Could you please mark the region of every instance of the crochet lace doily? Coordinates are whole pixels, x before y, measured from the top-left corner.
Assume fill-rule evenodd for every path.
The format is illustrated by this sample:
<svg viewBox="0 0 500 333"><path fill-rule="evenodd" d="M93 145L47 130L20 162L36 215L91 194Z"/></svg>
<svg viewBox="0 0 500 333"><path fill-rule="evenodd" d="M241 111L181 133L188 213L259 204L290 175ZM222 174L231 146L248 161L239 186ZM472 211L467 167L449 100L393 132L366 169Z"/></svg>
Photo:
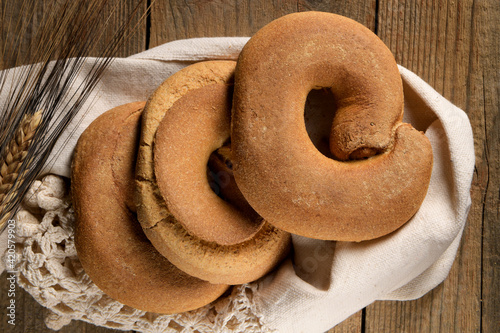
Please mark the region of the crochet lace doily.
<svg viewBox="0 0 500 333"><path fill-rule="evenodd" d="M33 296L35 300L47 309L45 319L46 326L56 331L74 320L80 320L100 326L121 330L131 330L146 332L269 332L257 310L252 298L257 289L257 284L247 284L232 287L230 294L200 309L175 315L163 315L137 310L113 300L99 289L91 280L82 268L75 249L73 233L75 216L70 200L69 185L66 179L51 174L33 184L24 199L16 218L16 241L18 281L19 285Z"/></svg>

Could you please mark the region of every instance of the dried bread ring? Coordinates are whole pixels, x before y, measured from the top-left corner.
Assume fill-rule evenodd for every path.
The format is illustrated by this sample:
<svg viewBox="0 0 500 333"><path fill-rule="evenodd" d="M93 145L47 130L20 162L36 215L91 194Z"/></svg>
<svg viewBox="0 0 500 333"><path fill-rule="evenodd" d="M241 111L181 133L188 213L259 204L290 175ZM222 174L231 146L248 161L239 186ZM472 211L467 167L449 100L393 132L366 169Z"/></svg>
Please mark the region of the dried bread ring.
<svg viewBox="0 0 500 333"><path fill-rule="evenodd" d="M143 121L143 133L152 135L143 135L137 167L137 198L139 219L146 234L157 249L173 263L189 274L214 283L241 284L256 280L270 271L287 254L290 243L290 235L270 225L254 212L250 214L223 200L211 190L207 177L207 166L211 154L228 140L230 131L232 81L235 62L210 61L191 65L168 78L153 94L146 105Z"/></svg>
<svg viewBox="0 0 500 333"><path fill-rule="evenodd" d="M378 37L362 25L350 19L330 13L308 12L287 15L272 22L257 32L244 47L239 57L235 75L235 87L233 103L232 143L235 179L241 191L253 208L270 223L287 231L312 238L347 241L359 241L379 237L397 229L411 218L419 208L426 194L432 169L432 149L426 136L407 124L402 124L403 96L401 77L392 54ZM304 105L311 89L330 88L337 106L330 136L330 149L334 158L329 158L318 151L309 138L304 121Z"/></svg>
<svg viewBox="0 0 500 333"><path fill-rule="evenodd" d="M141 310L162 313L177 313L198 308L215 300L227 290L228 285L215 285L188 275L172 264L155 249L144 234L135 216L134 190L135 163L139 134L140 116L145 102L136 102L117 107L98 117L84 132L79 139L72 164L72 177L71 182L73 203L76 215L75 243L79 258L83 267L95 284L111 297L127 305Z"/></svg>

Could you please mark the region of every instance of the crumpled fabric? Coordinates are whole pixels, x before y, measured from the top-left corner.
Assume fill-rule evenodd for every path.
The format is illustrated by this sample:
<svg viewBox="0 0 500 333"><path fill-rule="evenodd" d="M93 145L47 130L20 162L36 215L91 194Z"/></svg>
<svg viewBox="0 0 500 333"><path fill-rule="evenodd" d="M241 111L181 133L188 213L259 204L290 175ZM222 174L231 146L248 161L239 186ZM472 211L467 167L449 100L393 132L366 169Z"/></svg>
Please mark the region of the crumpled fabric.
<svg viewBox="0 0 500 333"><path fill-rule="evenodd" d="M404 83L405 107L404 120L425 133L433 146L434 164L428 193L418 213L399 230L379 239L358 243L323 241L293 235L294 254L280 265L274 272L251 284L234 287L230 295L197 311L166 317L142 312L120 304L106 296L92 283L79 264L74 248L72 223L75 217L63 186L67 189L72 152L81 133L98 115L113 107L133 101L146 100L150 93L171 74L193 62L216 59L236 59L248 38L198 38L171 42L127 58L115 59L104 75L87 107L70 125L56 145L42 174L53 174L38 183L40 189L33 188L24 200L23 209L17 214L19 283L41 304L49 309L46 321L49 327L57 329L74 319L83 320L102 326L146 332L170 331L175 332L207 331L228 332L248 331L253 332L324 332L376 300L409 300L421 297L442 282L447 276L456 255L471 203L470 190L474 165L474 154L472 130L467 115L409 70L399 67ZM84 76L95 59L89 58L80 76ZM5 252L5 232L0 239L0 251ZM42 184L59 183L54 187ZM0 93L0 102L6 97Z"/></svg>

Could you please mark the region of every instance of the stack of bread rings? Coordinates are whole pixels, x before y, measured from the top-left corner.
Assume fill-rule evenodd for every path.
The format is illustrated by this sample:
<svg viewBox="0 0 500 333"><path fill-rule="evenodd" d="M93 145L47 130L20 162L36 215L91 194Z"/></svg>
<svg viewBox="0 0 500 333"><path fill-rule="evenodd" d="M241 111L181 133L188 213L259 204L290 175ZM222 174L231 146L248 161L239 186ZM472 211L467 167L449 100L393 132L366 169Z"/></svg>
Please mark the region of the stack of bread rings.
<svg viewBox="0 0 500 333"><path fill-rule="evenodd" d="M272 22L256 33L244 47L237 61L204 61L186 67L165 80L145 101L119 106L100 115L79 137L72 164L72 196L77 218L75 240L80 262L90 278L109 296L134 308L159 313L179 313L204 306L223 295L230 286L252 282L271 272L291 251L291 233L316 239L357 242L381 237L398 229L416 213L426 195L432 168L432 149L425 135L402 121L403 109L402 83L394 57L380 39L368 29L348 18L329 13L308 12L287 15ZM321 152L304 120L304 110L310 91L328 88L335 102L331 111L334 115L329 134L329 153Z"/></svg>

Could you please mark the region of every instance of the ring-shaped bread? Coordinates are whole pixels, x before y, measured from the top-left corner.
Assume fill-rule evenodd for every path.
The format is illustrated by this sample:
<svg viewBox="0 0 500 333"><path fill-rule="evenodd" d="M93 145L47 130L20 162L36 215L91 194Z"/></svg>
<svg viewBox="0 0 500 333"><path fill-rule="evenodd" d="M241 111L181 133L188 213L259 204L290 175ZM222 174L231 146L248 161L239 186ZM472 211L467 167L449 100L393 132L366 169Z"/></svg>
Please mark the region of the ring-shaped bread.
<svg viewBox="0 0 500 333"><path fill-rule="evenodd" d="M72 163L72 198L76 216L75 242L79 259L85 271L96 285L111 297L125 304L137 309L159 313L177 313L198 308L215 300L227 290L228 285L215 285L191 276L180 270L157 251L144 234L135 214L134 193L135 162L139 136L140 116L145 102L137 102L119 106L104 113L93 121L79 138Z"/></svg>
<svg viewBox="0 0 500 333"><path fill-rule="evenodd" d="M252 207L270 223L284 230L312 238L347 241L358 241L376 238L394 231L410 219L419 208L426 194L432 169L432 149L426 136L408 124L402 124L403 106L402 82L394 57L381 40L367 28L352 20L335 14L315 12L289 14L270 23L257 32L244 47L239 57L235 75L232 123L232 140L234 175L239 188ZM304 120L304 107L310 90L329 88L335 99L336 108L330 136L330 149L334 159L321 154L308 137Z"/></svg>
<svg viewBox="0 0 500 333"><path fill-rule="evenodd" d="M137 166L137 199L139 219L147 236L158 250L178 267L189 274L214 283L241 284L256 280L272 270L287 254L290 244L290 235L270 225L254 212L250 213L219 197L210 187L207 175L207 167L211 154L229 140L232 90L232 84L235 62L229 61L210 61L191 65L178 72L166 80L150 97L144 111L140 151Z"/></svg>

